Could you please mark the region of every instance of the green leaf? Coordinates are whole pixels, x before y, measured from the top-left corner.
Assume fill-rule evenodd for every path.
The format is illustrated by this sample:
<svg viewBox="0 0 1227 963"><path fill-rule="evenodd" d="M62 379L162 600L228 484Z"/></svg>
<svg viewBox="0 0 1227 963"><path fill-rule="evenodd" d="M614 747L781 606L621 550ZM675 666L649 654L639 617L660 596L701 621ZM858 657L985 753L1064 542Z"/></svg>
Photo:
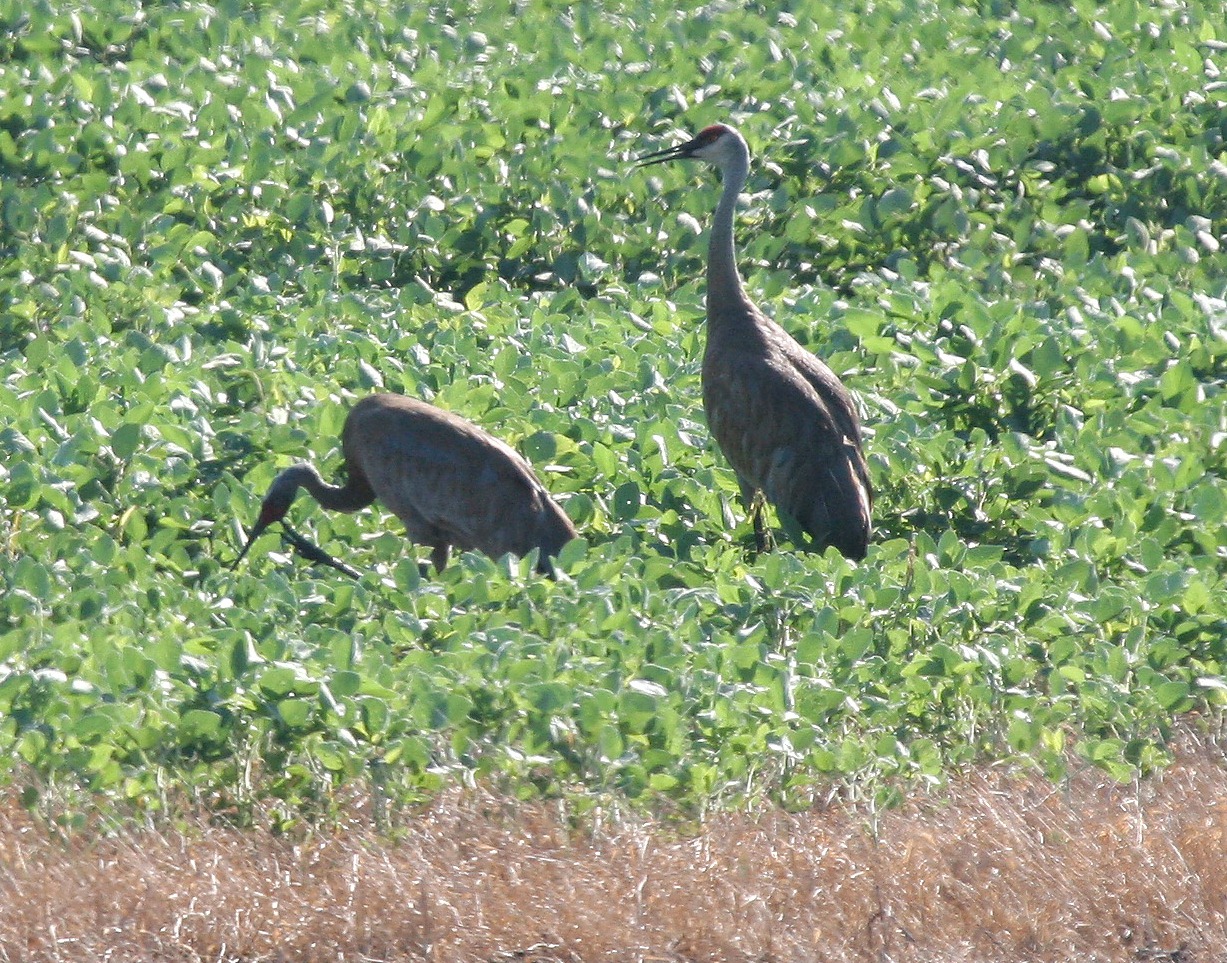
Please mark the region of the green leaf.
<svg viewBox="0 0 1227 963"><path fill-rule="evenodd" d="M331 690L337 698L345 698L355 695L361 690L363 681L362 677L358 672L345 670L336 673L331 677L330 684Z"/></svg>
<svg viewBox="0 0 1227 963"><path fill-rule="evenodd" d="M221 716L212 711L197 709L191 709L183 714L180 719L178 729L181 738L189 742L220 742L223 734L223 725Z"/></svg>
<svg viewBox="0 0 1227 963"><path fill-rule="evenodd" d="M1189 683L1181 681L1169 681L1159 685L1155 690L1155 697L1164 708L1170 711L1186 711L1191 705L1189 698L1191 689Z"/></svg>
<svg viewBox="0 0 1227 963"><path fill-rule="evenodd" d="M117 458L124 461L130 460L141 445L142 427L139 423L126 422L114 431L111 436L110 447Z"/></svg>
<svg viewBox="0 0 1227 963"><path fill-rule="evenodd" d="M309 722L312 712L312 706L306 699L288 698L279 701L276 705L277 714L285 725L291 728L304 728Z"/></svg>
<svg viewBox="0 0 1227 963"><path fill-rule="evenodd" d="M614 517L619 520L631 520L637 516L642 505L642 491L636 482L631 481L619 485L614 493L613 501Z"/></svg>

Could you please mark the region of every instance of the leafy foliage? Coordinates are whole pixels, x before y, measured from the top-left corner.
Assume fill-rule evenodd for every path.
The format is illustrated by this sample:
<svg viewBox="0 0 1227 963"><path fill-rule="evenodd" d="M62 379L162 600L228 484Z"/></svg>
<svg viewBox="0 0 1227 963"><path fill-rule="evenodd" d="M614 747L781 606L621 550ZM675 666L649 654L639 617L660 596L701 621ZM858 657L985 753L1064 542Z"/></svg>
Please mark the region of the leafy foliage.
<svg viewBox="0 0 1227 963"><path fill-rule="evenodd" d="M694 807L761 791L799 806L834 782L883 788L891 775L930 778L980 757L1027 757L1058 774L1069 747L1121 777L1161 765L1173 716L1225 702L1226 607L1227 164L1223 26L1216 5L880 2L781 14L714 4L667 11L639 1L563 11L552 5L173 4L154 7L0 3L0 623L0 748L32 799L79 789L152 810L188 794L236 807L272 795L293 819L357 778L402 801L459 778L500 781L516 792L667 796ZM722 118L739 124L759 153L739 227L743 273L761 303L841 374L863 399L877 500L875 545L865 564L785 551L754 559L731 473L706 436L696 376L702 341L702 229L717 188L681 172L627 171L633 153ZM380 388L420 395L487 426L532 459L586 537L565 551L557 584L531 576L531 563L466 556L427 581L389 515L332 516L300 504L294 522L369 573L356 585L307 569L266 539L237 574L225 569L277 468L308 457L336 466L338 431L352 399Z"/></svg>

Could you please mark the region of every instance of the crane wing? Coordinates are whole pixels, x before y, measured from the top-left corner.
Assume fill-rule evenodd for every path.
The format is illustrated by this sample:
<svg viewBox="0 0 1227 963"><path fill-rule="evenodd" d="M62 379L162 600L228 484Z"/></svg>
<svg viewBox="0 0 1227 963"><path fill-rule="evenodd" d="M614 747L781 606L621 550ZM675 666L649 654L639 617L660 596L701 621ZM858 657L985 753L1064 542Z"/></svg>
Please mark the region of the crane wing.
<svg viewBox="0 0 1227 963"><path fill-rule="evenodd" d="M716 359L706 359L703 374L704 402L711 432L741 479L763 492L776 507L793 517L820 545L833 544L850 557L863 557L868 536L872 495L867 466L860 445L859 421L850 394L824 364L788 338L763 350L759 343L740 351L724 342Z"/></svg>
<svg viewBox="0 0 1227 963"><path fill-rule="evenodd" d="M510 551L520 555L543 542L543 530L574 532L526 460L512 448L464 419L414 399L382 394L364 412L357 405L347 424L346 452L359 465L383 504L403 520L412 540L432 545L449 544L463 550L478 549L495 558ZM561 535L551 541L567 540Z"/></svg>

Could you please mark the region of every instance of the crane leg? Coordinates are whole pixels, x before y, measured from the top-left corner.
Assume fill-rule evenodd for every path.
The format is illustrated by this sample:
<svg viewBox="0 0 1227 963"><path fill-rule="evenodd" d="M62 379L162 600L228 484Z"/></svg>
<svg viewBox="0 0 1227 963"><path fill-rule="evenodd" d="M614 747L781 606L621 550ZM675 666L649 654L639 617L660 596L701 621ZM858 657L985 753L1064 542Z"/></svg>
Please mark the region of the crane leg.
<svg viewBox="0 0 1227 963"><path fill-rule="evenodd" d="M766 517L766 503L765 496L760 489L755 488L739 478L742 498L753 525L757 553L761 553L775 549L775 544Z"/></svg>
<svg viewBox="0 0 1227 963"><path fill-rule="evenodd" d="M441 572L448 562L450 551L450 545L444 541L433 546L431 553L431 561L435 568L436 572Z"/></svg>
<svg viewBox="0 0 1227 963"><path fill-rule="evenodd" d="M757 551L761 553L774 550L775 546L774 538L768 525L766 516L767 510L765 497L761 491L756 491L751 509Z"/></svg>

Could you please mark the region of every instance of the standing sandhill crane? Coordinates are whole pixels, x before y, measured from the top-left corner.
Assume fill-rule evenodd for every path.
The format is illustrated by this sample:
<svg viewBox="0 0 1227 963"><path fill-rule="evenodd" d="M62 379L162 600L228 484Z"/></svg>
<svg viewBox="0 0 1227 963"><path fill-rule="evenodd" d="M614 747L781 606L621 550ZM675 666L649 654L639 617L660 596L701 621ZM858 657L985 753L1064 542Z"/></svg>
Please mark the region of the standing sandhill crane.
<svg viewBox="0 0 1227 963"><path fill-rule="evenodd" d="M285 517L299 487L304 487L325 509L352 512L369 506L377 499L402 520L412 541L429 546L436 570L445 567L452 546L462 551L476 549L494 558L510 553L521 556L539 548L538 571L552 573L550 558L578 533L567 516L551 497L526 460L508 446L461 417L410 397L381 392L361 399L347 415L341 441L349 480L342 486L328 485L311 464L296 464L278 473L263 501L257 521L235 565L264 530ZM298 535L294 542L315 560L337 564Z"/></svg>
<svg viewBox="0 0 1227 963"><path fill-rule="evenodd" d="M748 511L752 512L759 551L768 547L762 496L806 530L819 550L831 544L850 559L864 558L869 538L872 490L862 449L859 418L849 392L832 371L765 314L746 295L736 266L733 233L735 203L747 179L750 155L744 138L730 126L718 124L707 127L686 143L639 157L639 166L689 159L705 160L720 169L724 187L710 228L706 304L708 334L701 372L703 400L710 431L735 470Z"/></svg>

